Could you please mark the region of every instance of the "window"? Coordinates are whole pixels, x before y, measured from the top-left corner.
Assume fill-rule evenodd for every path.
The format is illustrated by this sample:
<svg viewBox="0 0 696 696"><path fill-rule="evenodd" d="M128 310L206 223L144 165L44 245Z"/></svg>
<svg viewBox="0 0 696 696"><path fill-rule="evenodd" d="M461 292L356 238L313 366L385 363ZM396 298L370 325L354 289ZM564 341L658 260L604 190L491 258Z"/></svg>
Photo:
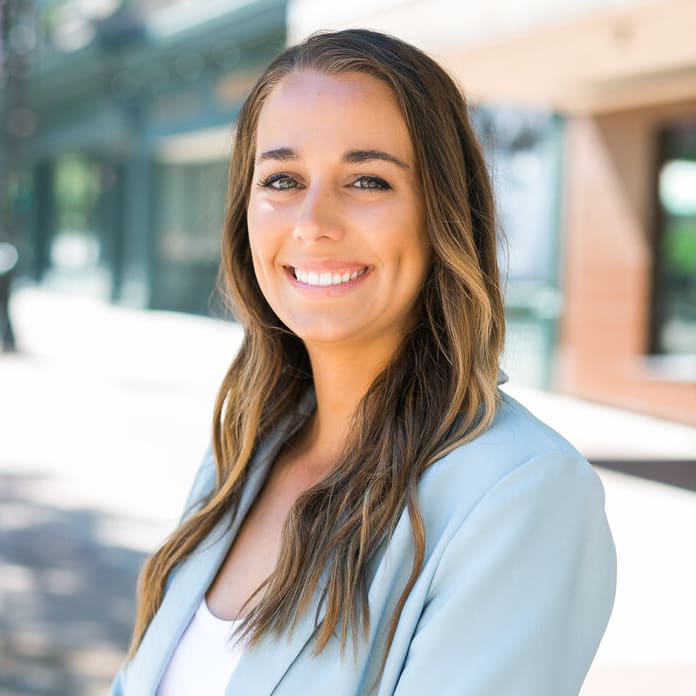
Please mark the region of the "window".
<svg viewBox="0 0 696 696"><path fill-rule="evenodd" d="M696 120L689 123L671 126L663 130L660 137L661 151L657 180L658 222L654 267L652 352L664 354L685 354L696 355Z"/></svg>
<svg viewBox="0 0 696 696"><path fill-rule="evenodd" d="M548 387L552 383L557 324L562 302L558 279L559 209L561 166L562 121L551 112L503 106L481 107L473 111L474 126L483 146L492 175L498 218L506 240L499 248L506 307L506 342L502 365L516 383L542 388Z"/></svg>

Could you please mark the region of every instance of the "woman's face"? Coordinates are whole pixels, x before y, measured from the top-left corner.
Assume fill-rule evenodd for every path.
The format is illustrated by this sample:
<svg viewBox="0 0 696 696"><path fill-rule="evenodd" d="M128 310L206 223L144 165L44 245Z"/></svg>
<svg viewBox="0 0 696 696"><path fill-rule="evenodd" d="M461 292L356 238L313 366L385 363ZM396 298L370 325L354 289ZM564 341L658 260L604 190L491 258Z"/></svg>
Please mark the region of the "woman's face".
<svg viewBox="0 0 696 696"><path fill-rule="evenodd" d="M414 306L430 266L430 250L412 142L395 98L384 82L358 72L332 76L303 70L286 76L269 95L259 115L254 175L247 214L250 245L256 277L266 299L279 318L311 348L312 344L344 344L355 348L395 344L414 321Z"/></svg>

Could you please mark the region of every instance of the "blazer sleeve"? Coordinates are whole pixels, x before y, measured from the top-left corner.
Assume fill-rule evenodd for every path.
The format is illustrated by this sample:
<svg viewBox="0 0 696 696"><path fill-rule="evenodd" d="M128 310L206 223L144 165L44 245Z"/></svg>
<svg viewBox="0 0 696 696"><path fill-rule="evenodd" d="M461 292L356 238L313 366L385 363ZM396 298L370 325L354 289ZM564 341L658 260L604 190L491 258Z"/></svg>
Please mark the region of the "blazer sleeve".
<svg viewBox="0 0 696 696"><path fill-rule="evenodd" d="M604 511L604 491L598 476L580 456L559 451L540 455L507 474L482 498L448 542L438 564L393 695L398 696L420 696L424 693L450 696L577 696L608 622L614 600L616 577L615 549Z"/></svg>

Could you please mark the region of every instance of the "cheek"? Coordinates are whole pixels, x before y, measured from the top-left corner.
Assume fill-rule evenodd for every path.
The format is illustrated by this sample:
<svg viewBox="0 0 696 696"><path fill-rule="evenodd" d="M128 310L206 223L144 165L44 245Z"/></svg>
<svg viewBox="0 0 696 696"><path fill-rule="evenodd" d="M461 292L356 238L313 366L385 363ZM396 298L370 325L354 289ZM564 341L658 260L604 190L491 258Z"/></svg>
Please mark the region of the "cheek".
<svg viewBox="0 0 696 696"><path fill-rule="evenodd" d="M381 229L388 230L388 234L380 235L380 251L384 258L392 258L405 273L407 283L418 283L429 268L431 255L431 245L417 208L409 207L395 210L390 217L390 222Z"/></svg>
<svg viewBox="0 0 696 696"><path fill-rule="evenodd" d="M261 219L249 208L247 216L248 240L254 274L259 287L266 300L269 301L269 272L268 268L273 258L273 252L271 240Z"/></svg>
<svg viewBox="0 0 696 696"><path fill-rule="evenodd" d="M263 209L264 208L257 203L252 198L247 209L247 226L250 242L252 248L256 246L259 240L262 240L266 234L266 229L268 226L267 215Z"/></svg>
<svg viewBox="0 0 696 696"><path fill-rule="evenodd" d="M399 265L401 276L401 282L405 298L410 302L415 300L420 293L428 275L431 266L432 252L430 242L424 229L414 224L412 219L408 227L402 229L402 235L395 242L400 246Z"/></svg>
<svg viewBox="0 0 696 696"><path fill-rule="evenodd" d="M278 242L279 233L279 227L274 217L273 210L264 205L253 205L253 199L247 210L247 222L248 236L254 267L258 276L259 266L264 266L271 262L275 254Z"/></svg>

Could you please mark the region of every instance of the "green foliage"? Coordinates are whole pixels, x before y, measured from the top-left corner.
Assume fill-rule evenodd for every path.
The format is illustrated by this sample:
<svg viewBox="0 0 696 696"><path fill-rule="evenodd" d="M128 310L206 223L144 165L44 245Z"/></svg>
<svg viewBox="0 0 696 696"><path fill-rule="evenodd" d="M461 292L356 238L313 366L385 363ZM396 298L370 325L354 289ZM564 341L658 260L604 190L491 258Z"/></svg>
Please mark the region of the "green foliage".
<svg viewBox="0 0 696 696"><path fill-rule="evenodd" d="M89 227L91 216L100 193L100 179L95 165L86 158L77 154L67 154L58 158L56 162L54 192L58 214L58 229L85 230Z"/></svg>
<svg viewBox="0 0 696 696"><path fill-rule="evenodd" d="M664 247L665 259L670 270L681 275L696 274L696 217L672 218L668 223L664 240Z"/></svg>

